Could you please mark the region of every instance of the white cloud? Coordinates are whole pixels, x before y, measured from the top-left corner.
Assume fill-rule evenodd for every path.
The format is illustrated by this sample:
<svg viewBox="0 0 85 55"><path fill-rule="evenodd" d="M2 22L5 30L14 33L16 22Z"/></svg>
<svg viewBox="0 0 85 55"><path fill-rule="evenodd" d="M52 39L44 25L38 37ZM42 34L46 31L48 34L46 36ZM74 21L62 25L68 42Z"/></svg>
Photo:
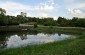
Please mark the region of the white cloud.
<svg viewBox="0 0 85 55"><path fill-rule="evenodd" d="M67 2L66 9L68 10L69 16L74 17L74 16L79 17L85 17L85 13L81 10L84 9L85 9L85 2L80 3L82 2L75 2L77 3L73 2L74 0L68 4Z"/></svg>
<svg viewBox="0 0 85 55"><path fill-rule="evenodd" d="M43 12L47 12L54 11L55 7L54 5L54 1L50 0L48 1L47 1L44 3L40 3L40 5L31 6L29 5L22 4L20 3L7 1L8 2L0 2L0 7L6 9L8 15L12 15L15 14L13 15L18 14L18 12L23 11L29 11L27 12L32 11L38 11L42 13ZM6 1L6 0L5 0L5 1Z"/></svg>
<svg viewBox="0 0 85 55"><path fill-rule="evenodd" d="M46 3L51 3L49 4L54 5L54 3L55 5L54 0L47 0Z"/></svg>
<svg viewBox="0 0 85 55"><path fill-rule="evenodd" d="M68 9L69 12L73 14L82 14L81 10L77 9L72 10L74 9Z"/></svg>
<svg viewBox="0 0 85 55"><path fill-rule="evenodd" d="M73 9L68 8L68 10L70 13L74 13L73 10Z"/></svg>
<svg viewBox="0 0 85 55"><path fill-rule="evenodd" d="M45 0L45 2L44 3L40 3L39 9L43 11L52 11L55 10L55 8L57 7L58 8L58 6L56 6L56 4L54 3L54 0ZM56 7L55 7L56 6Z"/></svg>
<svg viewBox="0 0 85 55"><path fill-rule="evenodd" d="M73 11L75 12L73 13L78 14L82 14L82 12L78 9L77 9Z"/></svg>
<svg viewBox="0 0 85 55"><path fill-rule="evenodd" d="M30 10L33 9L29 6L18 3L12 2L4 2L6 3L2 2L4 3L0 3L0 7L6 9L7 11L20 10Z"/></svg>
<svg viewBox="0 0 85 55"><path fill-rule="evenodd" d="M77 9L68 9L69 13L70 16L75 17L84 17L85 16L85 12L84 14L81 10Z"/></svg>
<svg viewBox="0 0 85 55"><path fill-rule="evenodd" d="M39 17L48 17L48 14L44 13L40 13L36 15Z"/></svg>
<svg viewBox="0 0 85 55"><path fill-rule="evenodd" d="M66 8L77 9L85 9L85 2L81 3L75 3L75 2L68 4L67 2Z"/></svg>
<svg viewBox="0 0 85 55"><path fill-rule="evenodd" d="M55 16L53 17L55 21L56 20L59 18Z"/></svg>
<svg viewBox="0 0 85 55"><path fill-rule="evenodd" d="M54 6L52 5L47 4L47 2L45 3L41 3L43 4L33 6L25 5L20 3L12 2L0 2L0 7L5 9L8 10L35 10L46 11L50 11L54 9ZM53 2L52 3L53 5Z"/></svg>
<svg viewBox="0 0 85 55"><path fill-rule="evenodd" d="M21 13L16 12L12 13L14 12L7 12L7 15L17 16L19 14Z"/></svg>
<svg viewBox="0 0 85 55"><path fill-rule="evenodd" d="M47 5L42 5L37 7L38 10L43 11L53 11L54 7L52 6L50 6L46 4Z"/></svg>

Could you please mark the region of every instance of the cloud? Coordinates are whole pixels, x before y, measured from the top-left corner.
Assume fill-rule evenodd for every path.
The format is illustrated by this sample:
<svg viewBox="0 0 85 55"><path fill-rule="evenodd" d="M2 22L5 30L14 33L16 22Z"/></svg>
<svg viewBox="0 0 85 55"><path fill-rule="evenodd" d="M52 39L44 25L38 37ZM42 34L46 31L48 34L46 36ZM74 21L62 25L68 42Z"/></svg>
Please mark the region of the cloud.
<svg viewBox="0 0 85 55"><path fill-rule="evenodd" d="M68 14L73 17L84 17L85 16L85 12L84 14L81 10L77 9L68 9L69 13Z"/></svg>
<svg viewBox="0 0 85 55"><path fill-rule="evenodd" d="M73 9L68 9L69 12L73 14L82 14L81 10L77 9L71 10Z"/></svg>
<svg viewBox="0 0 85 55"><path fill-rule="evenodd" d="M58 8L58 6L56 6L56 4L54 3L54 0L45 0L45 2L44 3L40 3L39 9L43 11L52 11L55 10L55 8L57 7ZM56 6L56 7L55 7Z"/></svg>
<svg viewBox="0 0 85 55"><path fill-rule="evenodd" d="M31 6L29 5L25 5L20 3L12 2L0 2L0 7L5 9L8 10L35 10L46 11L50 11L54 9L54 8L53 4L52 6L53 2L52 3L51 5L47 4L47 2L45 3L40 3L40 5ZM50 1L50 3L51 3L51 2Z"/></svg>
<svg viewBox="0 0 85 55"><path fill-rule="evenodd" d="M56 20L59 18L55 16L53 17L55 21Z"/></svg>
<svg viewBox="0 0 85 55"><path fill-rule="evenodd" d="M36 16L37 18L37 16L41 17L45 17L49 16L50 18L50 16L55 18L56 20L56 16L59 16L57 15L62 16L66 16L64 17L69 16L69 17L72 16L70 17L77 16L79 17L80 16L84 17L85 16L85 12L83 12L83 9L85 11L85 4L84 0L82 1L84 2L80 2L80 0L62 0L64 1L58 0L42 0L35 2L34 2L30 4L31 3L25 4L19 0L17 3L17 0L16 1L15 3L14 0L0 0L0 8L6 9L7 13L7 14L16 16L18 14L21 12L25 12L29 14L26 16ZM28 2L30 1L26 0L24 0ZM36 0L31 0L34 1ZM34 4L36 5L31 5Z"/></svg>
<svg viewBox="0 0 85 55"><path fill-rule="evenodd" d="M54 1L52 0L47 0L49 1L45 1L44 3L39 3L39 5L31 6L33 5L26 5L22 3L13 2L9 1L5 2L0 2L0 7L6 9L7 13L7 14L12 15L15 13L16 14L18 14L18 12L23 11L29 11L27 12L31 11L35 11L38 12L38 11L42 13L43 12L47 12L54 11L55 7L54 5ZM7 0L3 0L5 1Z"/></svg>
<svg viewBox="0 0 85 55"><path fill-rule="evenodd" d="M48 17L48 14L44 13L40 13L36 15L39 17Z"/></svg>
<svg viewBox="0 0 85 55"><path fill-rule="evenodd" d="M65 8L69 11L68 12L69 16L73 17L77 16L75 17L85 17L85 13L83 11L85 8L85 2L80 2L78 1L74 2L75 0L70 1L72 2L67 1L69 2L67 3Z"/></svg>
<svg viewBox="0 0 85 55"><path fill-rule="evenodd" d="M7 10L8 11L9 11L12 10L10 11L15 10L29 10L33 9L29 6L23 4L12 2L4 2L6 3L2 2L4 3L0 3L0 7L1 7Z"/></svg>
<svg viewBox="0 0 85 55"><path fill-rule="evenodd" d="M54 9L54 7L52 6L50 6L46 4L44 5L39 6L35 9L37 9L41 11L53 11Z"/></svg>
<svg viewBox="0 0 85 55"><path fill-rule="evenodd" d="M11 12L7 12L7 15L10 15L15 16L19 14L18 12L13 12L15 13Z"/></svg>
<svg viewBox="0 0 85 55"><path fill-rule="evenodd" d="M85 2L79 3L81 2L75 2L77 3L73 2L71 3L67 4L69 3L66 4L66 8L77 9L85 9Z"/></svg>
<svg viewBox="0 0 85 55"><path fill-rule="evenodd" d="M73 13L78 14L82 14L82 12L78 9L77 9L73 11L75 12Z"/></svg>
<svg viewBox="0 0 85 55"><path fill-rule="evenodd" d="M55 5L54 0L46 0L46 3L51 3L49 4L54 5L54 3Z"/></svg>

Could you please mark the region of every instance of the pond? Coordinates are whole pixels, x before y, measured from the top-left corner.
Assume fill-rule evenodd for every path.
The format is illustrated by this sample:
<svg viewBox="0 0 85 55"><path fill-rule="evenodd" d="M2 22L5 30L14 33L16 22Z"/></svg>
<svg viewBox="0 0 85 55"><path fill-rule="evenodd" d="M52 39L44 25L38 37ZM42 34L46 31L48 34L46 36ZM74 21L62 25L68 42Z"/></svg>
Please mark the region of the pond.
<svg viewBox="0 0 85 55"><path fill-rule="evenodd" d="M14 48L21 47L25 46L30 45L42 44L51 42L63 40L68 38L72 38L74 36L72 35L67 34L55 33L50 33L52 34L46 33L37 33L23 32L18 32L20 33L17 32L15 33L0 33L0 49Z"/></svg>

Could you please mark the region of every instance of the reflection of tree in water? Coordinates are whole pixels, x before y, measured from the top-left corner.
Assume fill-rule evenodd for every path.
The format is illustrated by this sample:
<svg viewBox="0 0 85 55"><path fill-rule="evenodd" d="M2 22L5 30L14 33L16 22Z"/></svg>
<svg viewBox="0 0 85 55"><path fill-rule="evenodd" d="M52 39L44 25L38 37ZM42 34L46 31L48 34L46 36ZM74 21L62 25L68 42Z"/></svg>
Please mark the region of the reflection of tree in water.
<svg viewBox="0 0 85 55"><path fill-rule="evenodd" d="M58 33L58 36L61 36L61 33Z"/></svg>
<svg viewBox="0 0 85 55"><path fill-rule="evenodd" d="M21 32L17 33L18 37L19 35L22 41L23 40L27 39L27 35L37 35L39 33L36 31L32 31L28 32Z"/></svg>
<svg viewBox="0 0 85 55"><path fill-rule="evenodd" d="M5 36L8 36L4 33L0 33L0 49L5 48L6 48L7 44L7 39L9 39Z"/></svg>
<svg viewBox="0 0 85 55"><path fill-rule="evenodd" d="M11 36L15 35L18 35L21 39L22 40L27 39L27 35L37 35L39 33L36 31L30 31L32 32L28 31L30 32L13 32L9 33L11 32L7 33L9 32L5 33L0 33L0 49L6 48L7 46L7 41L10 41L8 40Z"/></svg>
<svg viewBox="0 0 85 55"><path fill-rule="evenodd" d="M7 43L8 39L9 38L13 35L15 35L15 33L13 33L3 32L1 33L0 34L0 50L2 48L6 48L7 47Z"/></svg>
<svg viewBox="0 0 85 55"><path fill-rule="evenodd" d="M32 35L30 34L34 35L37 35L38 33L38 31L36 30L29 30L29 34Z"/></svg>
<svg viewBox="0 0 85 55"><path fill-rule="evenodd" d="M18 36L20 36L21 40L27 39L27 32L20 32L22 33L17 33Z"/></svg>
<svg viewBox="0 0 85 55"><path fill-rule="evenodd" d="M53 33L45 33L44 31L44 35L48 35L49 38L51 35L55 35L55 33L51 32Z"/></svg>

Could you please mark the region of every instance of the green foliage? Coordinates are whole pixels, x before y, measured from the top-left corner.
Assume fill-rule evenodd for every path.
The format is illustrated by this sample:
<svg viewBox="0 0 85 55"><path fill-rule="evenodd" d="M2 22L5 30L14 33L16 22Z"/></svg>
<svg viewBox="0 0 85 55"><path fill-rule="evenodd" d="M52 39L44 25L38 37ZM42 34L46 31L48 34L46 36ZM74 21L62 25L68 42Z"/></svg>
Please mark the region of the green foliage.
<svg viewBox="0 0 85 55"><path fill-rule="evenodd" d="M67 19L63 17L59 17L57 18L59 19L55 20L52 18L51 17L45 18L40 19L36 17L24 17L20 15L16 16L18 17L12 16L6 16L5 13L6 15L6 10L1 8L0 9L0 26L13 25L18 25L22 23L28 23L33 22L38 24L38 25L51 26L56 26L69 27L85 27L85 19L83 18L74 17L71 19Z"/></svg>
<svg viewBox="0 0 85 55"><path fill-rule="evenodd" d="M1 8L0 9L0 15L5 15L6 14L6 10Z"/></svg>
<svg viewBox="0 0 85 55"><path fill-rule="evenodd" d="M54 20L52 19L54 18L44 18L44 26L56 26L56 21Z"/></svg>
<svg viewBox="0 0 85 55"><path fill-rule="evenodd" d="M24 19L21 15L21 17L18 17L16 18L18 23L25 23L25 17Z"/></svg>
<svg viewBox="0 0 85 55"><path fill-rule="evenodd" d="M80 20L79 18L76 22L76 26L83 27L85 27L85 19L80 18Z"/></svg>
<svg viewBox="0 0 85 55"><path fill-rule="evenodd" d="M38 26L36 22L34 25L34 28L37 28Z"/></svg>
<svg viewBox="0 0 85 55"><path fill-rule="evenodd" d="M84 18L80 18L74 17L71 19L69 19L69 20L63 17L64 18L60 17L59 17L57 21L57 23L60 25L58 26L63 26L67 27L65 26L76 27L85 27L85 19Z"/></svg>
<svg viewBox="0 0 85 55"><path fill-rule="evenodd" d="M63 17L64 18L60 17L59 17L57 21L57 22L59 25L60 26L67 26L68 22L67 24L68 20L67 19Z"/></svg>

